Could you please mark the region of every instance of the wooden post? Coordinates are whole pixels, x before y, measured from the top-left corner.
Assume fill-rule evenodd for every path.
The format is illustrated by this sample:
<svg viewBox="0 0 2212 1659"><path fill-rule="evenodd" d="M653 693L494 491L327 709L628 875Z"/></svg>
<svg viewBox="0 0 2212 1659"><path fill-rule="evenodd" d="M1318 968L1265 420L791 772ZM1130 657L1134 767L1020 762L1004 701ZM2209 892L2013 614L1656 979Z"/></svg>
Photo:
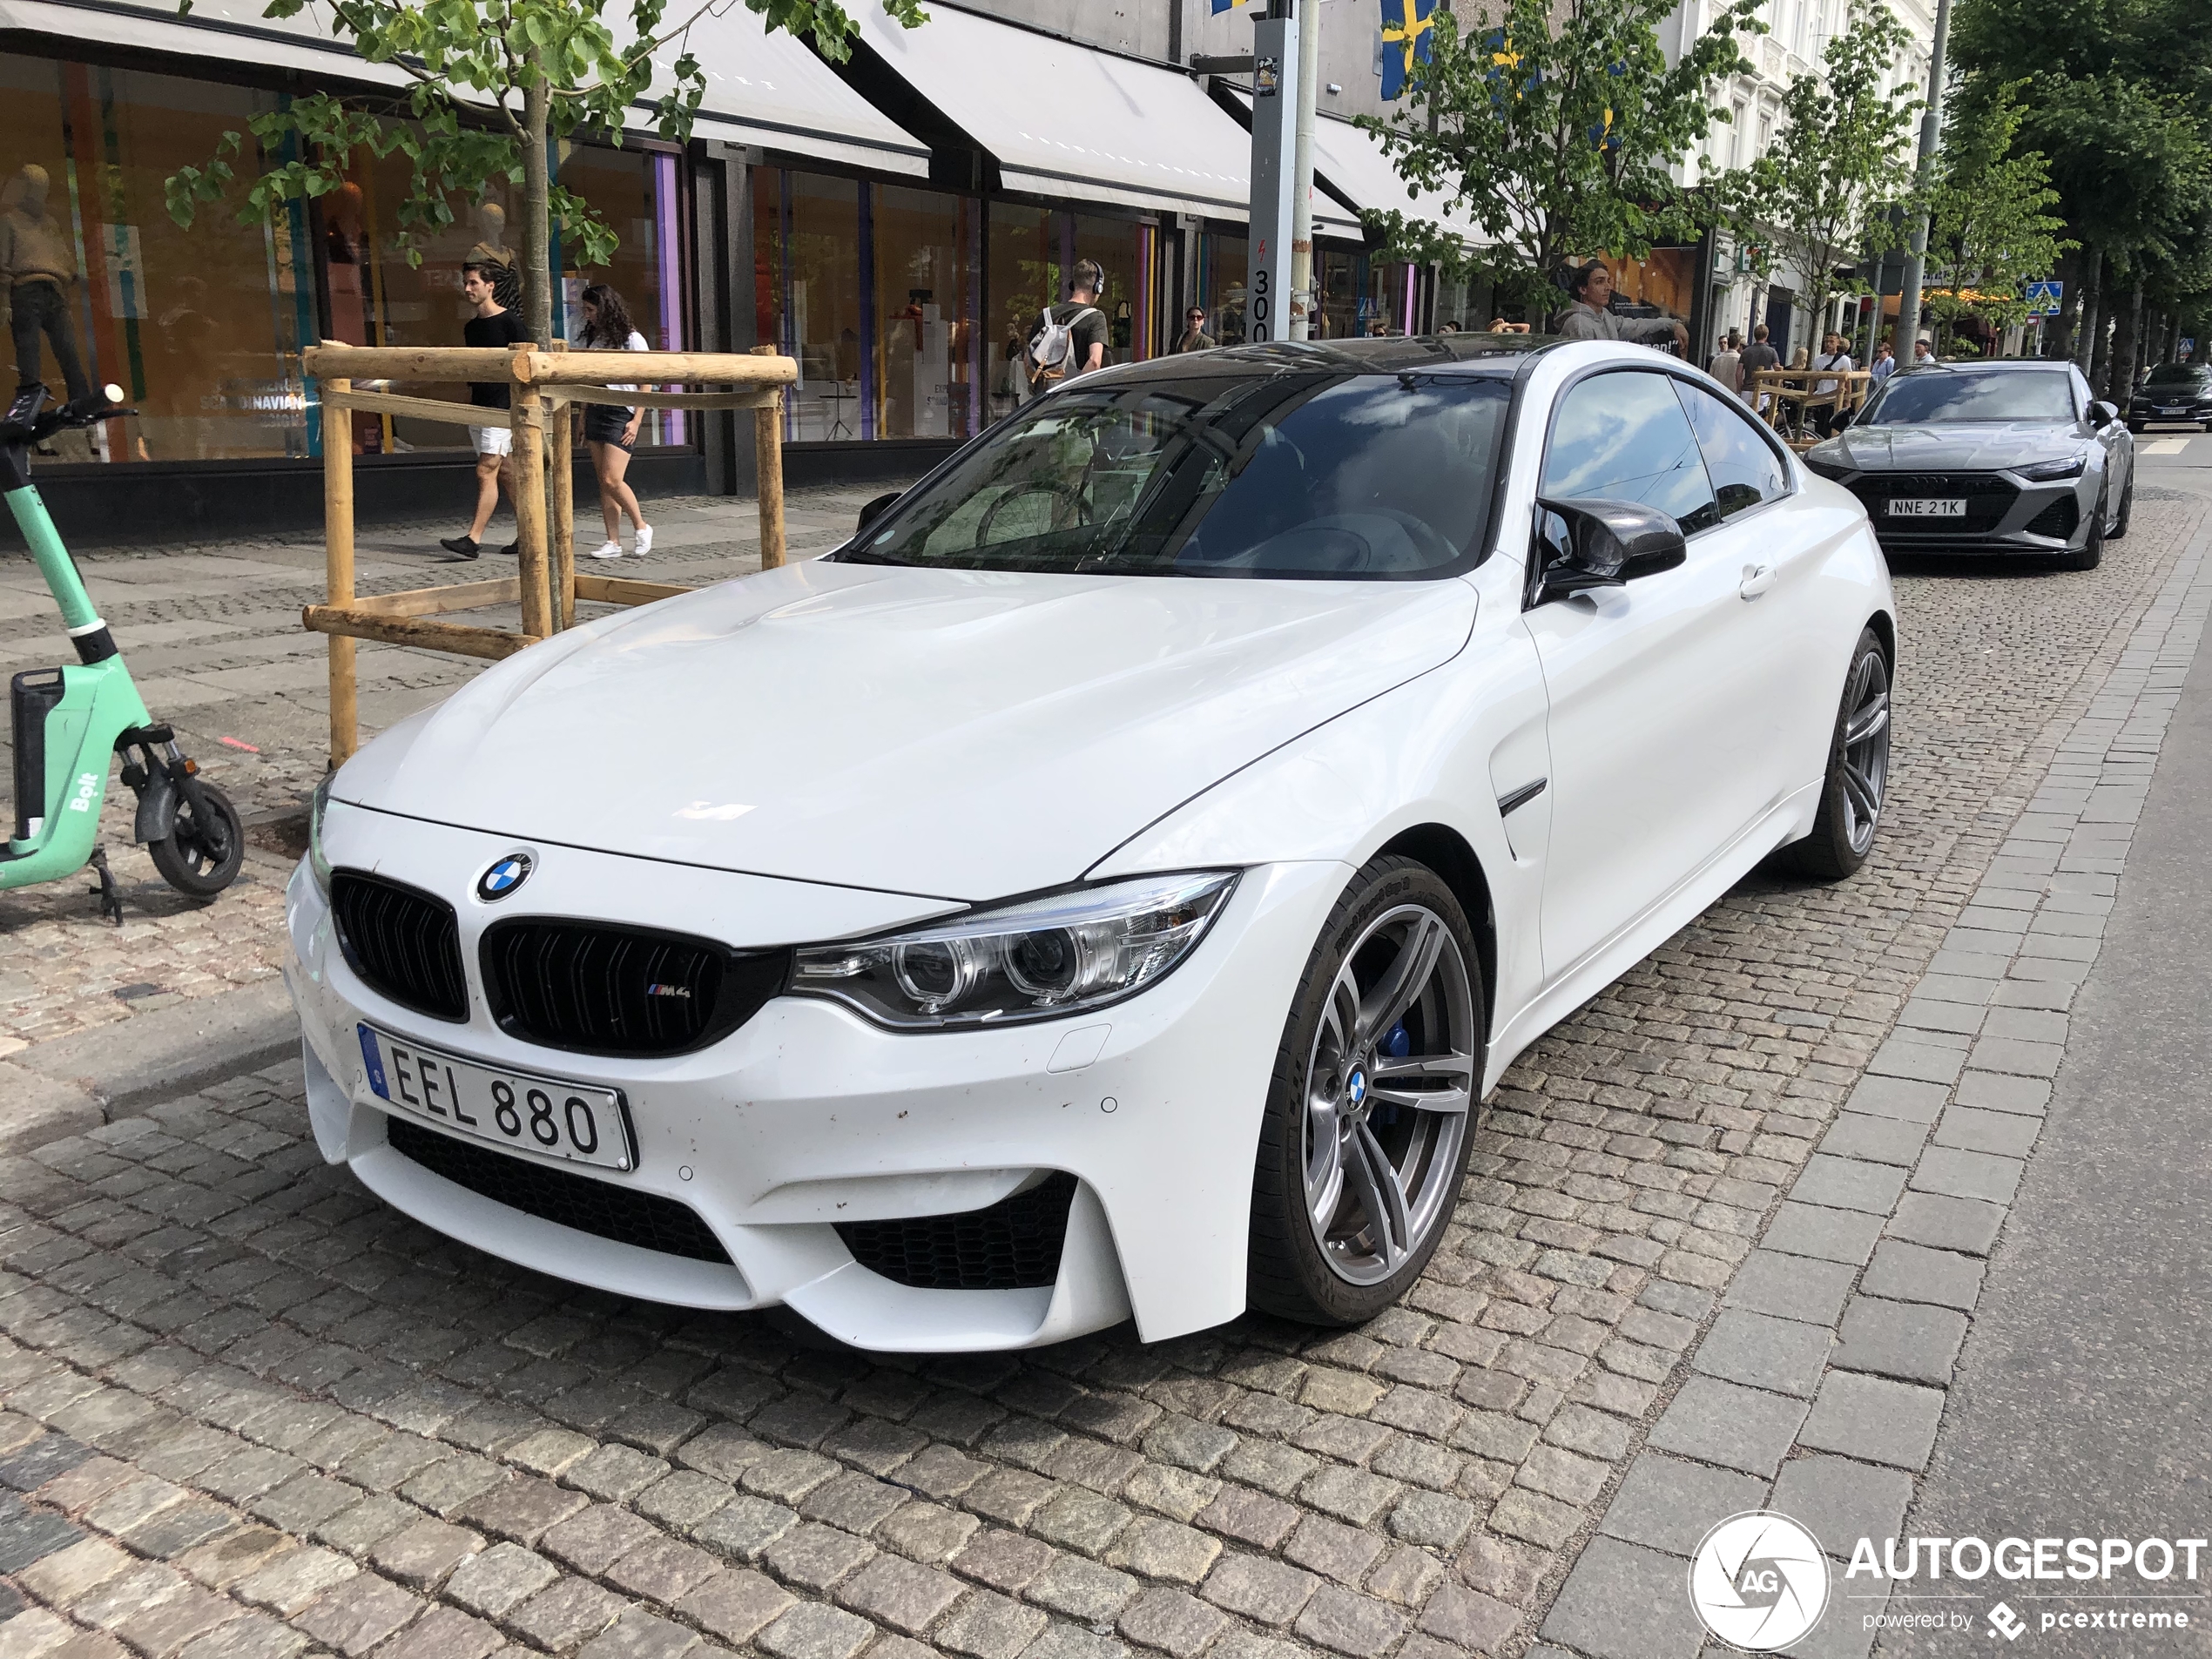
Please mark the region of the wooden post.
<svg viewBox="0 0 2212 1659"><path fill-rule="evenodd" d="M511 379L514 480L513 496L516 522L523 634L535 640L549 637L552 632L548 550L544 413L541 395L535 384L516 373ZM514 347L517 366L532 348L528 346Z"/></svg>
<svg viewBox="0 0 2212 1659"><path fill-rule="evenodd" d="M552 596L552 624L556 631L572 626L575 619L574 476L574 406L563 399L555 405L549 425L547 463L550 470L550 540Z"/></svg>
<svg viewBox="0 0 2212 1659"><path fill-rule="evenodd" d="M327 411L322 425L327 559L327 604L349 604L354 597L354 478L350 410L340 410L341 426L335 431ZM332 637L328 647L330 765L334 770L350 758L358 747L358 719L356 643L353 638ZM327 380L325 388L342 394L352 389L349 379Z"/></svg>
<svg viewBox="0 0 2212 1659"><path fill-rule="evenodd" d="M761 568L765 570L781 567L785 562L784 497L781 455L782 397L779 391L773 401L755 410L756 462ZM752 347L752 355L778 355L778 347L772 344Z"/></svg>

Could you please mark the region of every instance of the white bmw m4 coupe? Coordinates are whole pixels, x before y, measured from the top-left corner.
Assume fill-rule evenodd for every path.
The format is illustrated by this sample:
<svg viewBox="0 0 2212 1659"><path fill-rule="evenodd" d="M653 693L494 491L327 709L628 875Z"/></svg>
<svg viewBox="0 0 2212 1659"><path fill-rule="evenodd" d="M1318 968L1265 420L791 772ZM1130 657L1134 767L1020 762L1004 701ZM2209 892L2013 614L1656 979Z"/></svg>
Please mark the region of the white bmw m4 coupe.
<svg viewBox="0 0 2212 1659"><path fill-rule="evenodd" d="M1886 570L1858 502L1805 470L1711 380L1641 347L1478 337L1231 348L1095 372L1028 404L887 505L834 554L591 622L509 659L368 745L324 786L287 909L313 1125L321 1151L402 1212L490 1253L606 1291L713 1310L784 1305L847 1344L905 1352L1022 1348L1130 1321L1151 1341L1260 1310L1328 1325L1369 1319L1411 1286L1453 1217L1481 1102L1515 1055L1774 854L1814 880L1848 877L1869 853L1885 799L1896 627Z"/></svg>

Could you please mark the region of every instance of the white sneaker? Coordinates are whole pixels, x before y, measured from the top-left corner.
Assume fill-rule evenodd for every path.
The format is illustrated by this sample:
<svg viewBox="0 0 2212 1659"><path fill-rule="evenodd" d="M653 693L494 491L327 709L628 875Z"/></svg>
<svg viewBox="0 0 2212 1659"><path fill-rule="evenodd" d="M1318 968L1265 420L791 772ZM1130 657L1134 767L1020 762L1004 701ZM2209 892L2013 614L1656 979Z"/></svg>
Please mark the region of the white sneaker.
<svg viewBox="0 0 2212 1659"><path fill-rule="evenodd" d="M639 526L636 532L633 551L635 556L644 556L651 550L653 539L653 529L649 526Z"/></svg>
<svg viewBox="0 0 2212 1659"><path fill-rule="evenodd" d="M589 556L600 560L614 560L622 556L623 550L618 541L610 539L590 552Z"/></svg>

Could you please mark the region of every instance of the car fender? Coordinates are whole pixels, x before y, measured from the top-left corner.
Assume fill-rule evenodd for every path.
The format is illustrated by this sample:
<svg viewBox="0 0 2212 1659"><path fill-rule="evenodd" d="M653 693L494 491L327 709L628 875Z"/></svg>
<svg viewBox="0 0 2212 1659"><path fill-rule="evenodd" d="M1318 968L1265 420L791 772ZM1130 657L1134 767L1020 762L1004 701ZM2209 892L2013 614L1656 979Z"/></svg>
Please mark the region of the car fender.
<svg viewBox="0 0 2212 1659"><path fill-rule="evenodd" d="M1518 1008L1534 994L1542 977L1537 914L1550 803L1541 792L1515 808L1510 834L1499 798L1545 780L1548 765L1542 683L1533 645L1515 611L1494 628L1478 624L1475 644L1460 657L1316 728L1233 774L1142 830L1085 873L1093 880L1186 868L1333 860L1351 874L1408 833L1439 826L1465 841L1488 889L1492 916L1470 915L1472 923L1494 934L1494 1008Z"/></svg>

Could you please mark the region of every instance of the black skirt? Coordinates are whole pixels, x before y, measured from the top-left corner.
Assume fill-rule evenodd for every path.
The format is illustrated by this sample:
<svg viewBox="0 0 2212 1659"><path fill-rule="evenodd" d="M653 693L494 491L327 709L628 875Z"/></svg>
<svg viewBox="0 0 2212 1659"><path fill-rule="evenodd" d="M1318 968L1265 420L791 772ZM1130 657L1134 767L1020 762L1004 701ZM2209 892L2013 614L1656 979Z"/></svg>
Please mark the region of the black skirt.
<svg viewBox="0 0 2212 1659"><path fill-rule="evenodd" d="M622 407L592 404L585 406L584 436L588 442L609 443L628 449L634 448L634 443L625 435L634 410Z"/></svg>

